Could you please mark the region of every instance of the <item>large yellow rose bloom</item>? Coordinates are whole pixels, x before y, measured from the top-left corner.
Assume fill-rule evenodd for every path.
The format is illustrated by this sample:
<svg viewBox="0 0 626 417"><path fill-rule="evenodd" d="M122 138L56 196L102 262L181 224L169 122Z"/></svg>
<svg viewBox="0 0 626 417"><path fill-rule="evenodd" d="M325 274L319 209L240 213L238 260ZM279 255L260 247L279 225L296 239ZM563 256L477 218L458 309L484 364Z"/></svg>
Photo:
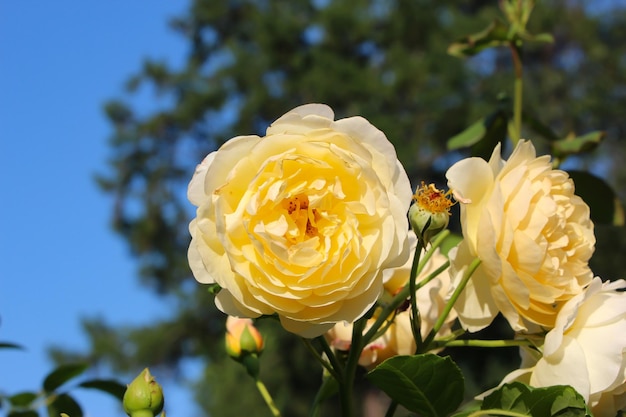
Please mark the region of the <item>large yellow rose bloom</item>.
<svg viewBox="0 0 626 417"><path fill-rule="evenodd" d="M539 326L552 329L559 310L565 302L581 292L593 277L587 263L594 251L595 239L588 207L582 199L574 194L574 184L565 171L552 169L549 156L537 157L532 142L520 141L508 161L501 160L499 144L488 162L480 158L467 158L453 165L447 172L448 184L461 204L461 222L464 239L456 251L450 254L453 271L458 271L457 279L463 269L476 256L482 261L455 306L462 325L469 331L476 331L488 326L498 312L502 313L516 331L531 330Z"/></svg>
<svg viewBox="0 0 626 417"><path fill-rule="evenodd" d="M218 308L229 315L243 317L277 314L286 330L308 337L320 335L340 321L354 322L375 303L383 288L383 270L404 264L409 256L407 212L412 196L410 183L393 147L384 134L360 116L335 121L331 108L320 104L310 104L293 109L267 128L266 137L244 136L233 138L207 157L197 168L189 186L188 198L197 208L197 216L190 224L191 241L188 257L195 278L202 283L217 283L223 288L215 298Z"/></svg>

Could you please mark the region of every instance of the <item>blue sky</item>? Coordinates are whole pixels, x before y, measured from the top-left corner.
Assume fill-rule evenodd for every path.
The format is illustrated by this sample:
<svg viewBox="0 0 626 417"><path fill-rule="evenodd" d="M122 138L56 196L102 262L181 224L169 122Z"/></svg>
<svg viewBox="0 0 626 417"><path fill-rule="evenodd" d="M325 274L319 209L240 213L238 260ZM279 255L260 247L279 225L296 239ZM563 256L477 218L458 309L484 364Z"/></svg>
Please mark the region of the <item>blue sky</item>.
<svg viewBox="0 0 626 417"><path fill-rule="evenodd" d="M100 316L115 324L144 322L164 314L165 306L136 283L135 266L123 241L108 227L112 200L97 188L92 176L105 169L108 152L106 141L111 129L103 114L102 105L107 99L124 96L123 83L131 73L139 69L144 57L163 59L175 65L183 61L186 46L184 40L167 28L167 19L186 11L187 1L157 0L112 0L93 2L74 0L49 1L0 1L0 189L3 195L0 209L0 340L18 343L26 347L27 351L0 350L0 391L10 394L38 388L51 366L45 355L45 347L54 344L77 348L86 348L87 342L80 329L79 317ZM90 417L124 415L104 394L88 393L77 390L79 400ZM168 387L168 415L184 415L187 399L175 387ZM150 107L146 98L140 105Z"/></svg>

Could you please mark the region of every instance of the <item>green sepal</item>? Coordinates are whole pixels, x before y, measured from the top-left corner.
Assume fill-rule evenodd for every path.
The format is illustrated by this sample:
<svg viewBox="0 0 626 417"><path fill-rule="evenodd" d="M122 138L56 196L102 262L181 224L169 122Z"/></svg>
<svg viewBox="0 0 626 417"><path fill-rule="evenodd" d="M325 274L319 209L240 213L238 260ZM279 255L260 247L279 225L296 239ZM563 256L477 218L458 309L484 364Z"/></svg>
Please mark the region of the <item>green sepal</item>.
<svg viewBox="0 0 626 417"><path fill-rule="evenodd" d="M238 361L243 365L247 372L252 378L256 380L259 376L260 370L260 361L258 355L254 354L244 354Z"/></svg>

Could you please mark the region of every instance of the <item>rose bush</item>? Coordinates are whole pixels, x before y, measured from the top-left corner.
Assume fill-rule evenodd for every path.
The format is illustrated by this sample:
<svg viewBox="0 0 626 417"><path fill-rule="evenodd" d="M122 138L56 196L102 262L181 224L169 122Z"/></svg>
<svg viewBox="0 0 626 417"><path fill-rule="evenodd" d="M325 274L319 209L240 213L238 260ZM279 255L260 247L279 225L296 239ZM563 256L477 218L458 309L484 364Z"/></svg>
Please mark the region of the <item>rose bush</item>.
<svg viewBox="0 0 626 417"><path fill-rule="evenodd" d="M591 408L595 417L614 417L619 410L626 406L626 292L616 290L626 288L626 280L621 280L611 283L602 283L600 278L595 278L586 291L570 299L563 307L557 315L555 326L546 336L542 354L536 350L526 349L522 350L523 361L521 367L507 376L503 381L519 380L535 387L545 387L553 385L571 385L583 396Z"/></svg>
<svg viewBox="0 0 626 417"><path fill-rule="evenodd" d="M242 136L231 139L218 150L208 155L198 167L189 185L188 198L197 208L196 217L190 224L191 242L187 256L195 278L202 283L217 283L222 288L216 297L217 308L230 315L244 317L277 314L286 330L308 337L320 335L340 321L352 322L360 317L375 303L383 288L383 270L404 264L409 256L407 212L412 195L410 183L393 147L384 134L360 116L334 121L333 111L325 105L311 104L296 108L275 121L267 130L265 137Z"/></svg>
<svg viewBox="0 0 626 417"><path fill-rule="evenodd" d="M416 343L411 332L410 308L399 312L393 317L393 321L382 335L365 346L359 360L361 366L371 369L386 359L398 355L413 355L416 350ZM423 339L430 332L446 304L446 298L450 285L450 278L447 268L416 292L416 301L420 314L420 332ZM405 265L384 272L389 277L385 284L385 297L391 298L407 284L409 279L413 260L412 255ZM325 335L333 348L346 351L350 348L352 336L352 325L347 323L338 323ZM448 258L437 249L433 254L417 277L417 283L426 278L438 268L446 263ZM451 313L437 334L442 337L451 333L451 328L456 318L455 314ZM410 233L410 238L413 254L417 243L416 234ZM367 332L378 316L376 314L369 320L364 332Z"/></svg>
<svg viewBox="0 0 626 417"><path fill-rule="evenodd" d="M459 278L463 269L476 256L482 261L455 306L463 327L470 331L477 331L487 326L500 311L516 331L540 327L553 328L557 314L564 303L581 292L593 277L587 263L594 250L595 238L589 214L589 208L583 200L574 194L574 184L565 171L552 169L549 156L537 156L532 142L520 141L507 162L500 158L500 145L496 146L489 162L479 158L467 158L456 163L447 172L448 184L461 204L461 222L464 240L450 255L454 277Z"/></svg>

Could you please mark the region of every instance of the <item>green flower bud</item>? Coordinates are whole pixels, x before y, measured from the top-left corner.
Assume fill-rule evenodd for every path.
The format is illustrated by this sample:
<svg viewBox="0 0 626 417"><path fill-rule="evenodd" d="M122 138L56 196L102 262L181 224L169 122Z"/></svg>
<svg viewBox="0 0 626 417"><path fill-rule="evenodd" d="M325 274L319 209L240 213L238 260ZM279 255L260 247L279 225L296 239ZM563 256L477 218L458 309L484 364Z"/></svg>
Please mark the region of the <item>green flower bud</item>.
<svg viewBox="0 0 626 417"><path fill-rule="evenodd" d="M443 230L448 226L450 214L449 210L453 203L448 197L450 193L445 193L435 188L434 184L429 184L427 187L423 181L420 186L416 191L414 198L415 203L409 208L409 221L418 238L426 245L427 245L434 236Z"/></svg>
<svg viewBox="0 0 626 417"><path fill-rule="evenodd" d="M156 381L146 367L128 386L123 398L123 406L126 413L131 417L154 417L162 411L164 404L164 398L161 386Z"/></svg>

